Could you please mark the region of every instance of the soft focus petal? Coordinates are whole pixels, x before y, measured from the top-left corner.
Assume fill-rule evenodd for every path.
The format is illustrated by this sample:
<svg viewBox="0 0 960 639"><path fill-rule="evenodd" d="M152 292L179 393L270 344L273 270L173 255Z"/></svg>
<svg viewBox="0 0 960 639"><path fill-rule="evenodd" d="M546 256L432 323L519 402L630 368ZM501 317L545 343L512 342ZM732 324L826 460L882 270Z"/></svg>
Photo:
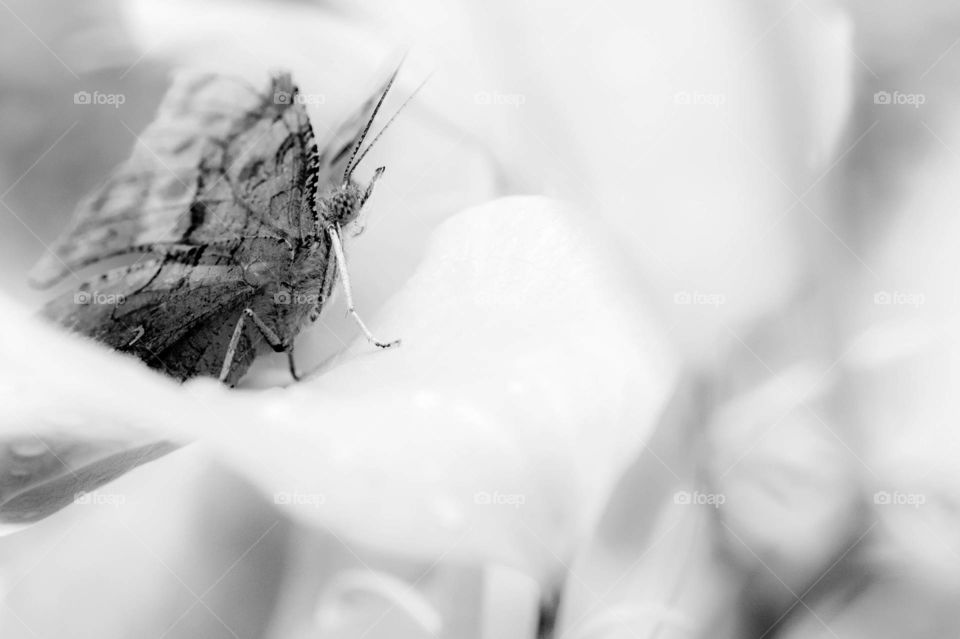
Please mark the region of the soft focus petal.
<svg viewBox="0 0 960 639"><path fill-rule="evenodd" d="M239 395L202 381L190 386L224 411L221 419L198 422L198 434L216 440L288 513L340 530L352 540L413 555L496 561L518 566L540 577L552 571L598 515L614 482L644 441L676 375L675 364L663 349L654 323L636 299L620 294L630 283L598 242L586 216L541 198L511 198L461 213L438 230L419 271L374 324L380 333L400 336L405 342L395 350L375 352L361 342L323 375L286 389Z"/></svg>
<svg viewBox="0 0 960 639"><path fill-rule="evenodd" d="M5 538L0 550L0 633L6 639L67 636L79 639L117 639L147 636L186 639L200 636L221 638L262 636L271 617L285 569L290 525L252 491L247 483L213 465L211 457L195 445L142 468L92 493L75 505L21 533Z"/></svg>
<svg viewBox="0 0 960 639"><path fill-rule="evenodd" d="M727 495L713 491L702 480L700 468L705 451L704 398L702 381L685 380L667 405L643 451L618 484L591 540L581 548L569 571L558 635L580 639L610 639L624 637L726 637L743 636L745 617L737 607L744 579L736 568L720 560L718 544L721 514L731 505Z"/></svg>

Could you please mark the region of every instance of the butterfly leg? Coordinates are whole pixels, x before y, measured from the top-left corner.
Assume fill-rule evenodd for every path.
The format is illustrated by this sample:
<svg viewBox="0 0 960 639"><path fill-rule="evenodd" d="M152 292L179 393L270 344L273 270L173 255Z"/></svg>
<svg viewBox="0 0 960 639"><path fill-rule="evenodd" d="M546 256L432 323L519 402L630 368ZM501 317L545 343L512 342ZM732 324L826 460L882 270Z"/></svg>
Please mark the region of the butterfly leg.
<svg viewBox="0 0 960 639"><path fill-rule="evenodd" d="M296 371L295 363L293 355L293 344L287 344L251 309L245 309L245 315L251 318L267 342L275 352L287 352L289 372L295 381L299 381L300 378Z"/></svg>
<svg viewBox="0 0 960 639"><path fill-rule="evenodd" d="M368 341L381 348L388 348L400 343L400 339L389 342L382 342L376 339L364 323L355 309L352 296L352 292L340 235L339 227L331 226L328 230L336 258L342 284L348 307L349 312L364 334Z"/></svg>
<svg viewBox="0 0 960 639"><path fill-rule="evenodd" d="M230 341L227 350L220 372L219 379L220 383L226 383L231 371L236 352L243 329L246 313L245 311L240 317L236 325Z"/></svg>
<svg viewBox="0 0 960 639"><path fill-rule="evenodd" d="M290 371L293 379L300 380L295 371L292 349L292 345L288 346L252 309L246 308L241 315L233 332L221 370L219 380L225 383L229 376L246 318L251 319L270 346L276 352L287 352Z"/></svg>
<svg viewBox="0 0 960 639"><path fill-rule="evenodd" d="M288 351L287 349L288 365L289 371L292 378L296 381L300 381L300 377L296 371L296 367L294 358L294 354L292 346Z"/></svg>

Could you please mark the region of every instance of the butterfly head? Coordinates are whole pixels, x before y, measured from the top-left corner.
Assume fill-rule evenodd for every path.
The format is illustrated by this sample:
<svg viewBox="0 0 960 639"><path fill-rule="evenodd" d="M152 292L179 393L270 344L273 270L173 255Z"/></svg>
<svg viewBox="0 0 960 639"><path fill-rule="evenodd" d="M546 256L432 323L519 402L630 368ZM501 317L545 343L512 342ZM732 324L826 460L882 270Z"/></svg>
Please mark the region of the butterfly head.
<svg viewBox="0 0 960 639"><path fill-rule="evenodd" d="M349 182L338 187L329 197L325 213L328 222L332 222L342 227L348 226L357 218L362 207L362 193L358 184L354 182Z"/></svg>
<svg viewBox="0 0 960 639"><path fill-rule="evenodd" d="M397 116L410 101L423 85L415 90L367 145L363 146L364 142L377 115L399 72L399 65L386 83L375 102L369 101L364 109L370 111L362 127L354 137L350 145L337 154L334 158L344 157L349 147L350 154L345 166L342 183L325 197L321 198L318 208L320 213L320 223L333 223L346 230L352 235L358 235L363 229L363 224L359 221L364 205L371 195L374 185L384 172L384 167L377 168L370 181L365 186L357 184L353 178L354 171L370 151ZM336 159L333 164L340 164Z"/></svg>
<svg viewBox="0 0 960 639"><path fill-rule="evenodd" d="M324 222L337 225L341 228L349 230L353 235L357 235L363 229L359 219L365 204L372 194L376 182L382 175L386 168L380 166L375 172L368 184L362 185L352 180L345 181L320 201L321 216Z"/></svg>

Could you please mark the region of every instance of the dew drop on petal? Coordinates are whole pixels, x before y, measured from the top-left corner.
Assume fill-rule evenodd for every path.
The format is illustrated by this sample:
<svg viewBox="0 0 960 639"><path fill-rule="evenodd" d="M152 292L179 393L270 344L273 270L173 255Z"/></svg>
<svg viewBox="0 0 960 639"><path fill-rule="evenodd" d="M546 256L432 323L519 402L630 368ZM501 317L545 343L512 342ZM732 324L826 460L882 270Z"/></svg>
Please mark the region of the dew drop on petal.
<svg viewBox="0 0 960 639"><path fill-rule="evenodd" d="M37 438L31 438L12 443L9 450L16 456L22 458L33 458L44 454L48 452L48 448L44 442Z"/></svg>

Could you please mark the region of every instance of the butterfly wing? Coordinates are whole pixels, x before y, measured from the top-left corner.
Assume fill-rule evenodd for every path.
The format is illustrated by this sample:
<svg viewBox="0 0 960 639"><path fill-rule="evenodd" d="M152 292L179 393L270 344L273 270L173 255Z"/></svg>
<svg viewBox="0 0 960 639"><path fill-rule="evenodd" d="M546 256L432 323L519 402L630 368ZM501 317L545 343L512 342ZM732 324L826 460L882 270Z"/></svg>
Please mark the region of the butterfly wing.
<svg viewBox="0 0 960 639"><path fill-rule="evenodd" d="M256 260L282 272L301 240L315 236L317 191L340 183L396 73L347 122L336 130L319 155L307 114L288 73L273 77L266 95L258 94L239 81L211 75L180 76L161 106L158 118L144 133L130 159L93 195L80 205L73 229L58 242L32 273L36 283L51 284L73 270L114 255L135 251L154 251L164 257L141 265L115 270L48 304L43 313L68 328L135 356L179 379L219 373L234 327L245 309L252 306L276 325L283 339L291 339L306 311L300 306L280 309L272 305L263 283L250 284L243 253L258 253L259 242L274 243ZM229 383L238 380L253 361L260 336L251 322L242 333ZM207 249L232 244L233 250L204 258ZM169 173L163 180L158 165Z"/></svg>
<svg viewBox="0 0 960 639"><path fill-rule="evenodd" d="M138 139L130 158L97 189L79 203L72 227L55 242L31 272L31 281L38 286L50 286L75 270L105 258L134 251L174 252L183 245L192 246L248 234L276 218L282 203L295 195L270 193L289 178L301 184L307 182L307 158L316 153L305 109L294 100L277 100L278 91L290 86L290 95L295 92L287 75L274 77L267 94L261 94L239 79L214 74L185 72L178 75L161 104L157 117ZM278 171L273 158L280 158L281 170L272 180L263 180L263 175ZM283 142L290 130L296 133L288 142ZM262 219L249 220L253 210ZM280 221L280 229L291 226ZM260 197L246 197L253 191Z"/></svg>
<svg viewBox="0 0 960 639"><path fill-rule="evenodd" d="M394 75L347 121L329 136L319 154L309 118L288 73L274 76L265 95L238 79L209 73L181 72L175 78L158 111L157 117L138 139L130 158L97 189L78 204L72 227L51 246L31 272L30 279L38 287L52 286L74 270L113 256L144 250L173 255L188 247L226 239L262 235L301 239L314 234L317 192L340 184L353 150L362 139L375 108Z"/></svg>
<svg viewBox="0 0 960 639"><path fill-rule="evenodd" d="M249 235L281 237L299 241L316 237L317 199L343 183L350 159L368 131L373 116L395 76L396 72L348 119L327 136L319 151L308 115L288 74L279 74L273 78L267 101L257 115L251 114L239 123L223 148L210 147L201 172L203 198L199 202L211 202L202 208L214 218L233 221L231 229L212 226L202 229L226 234L243 232ZM212 179L213 187L205 185Z"/></svg>
<svg viewBox="0 0 960 639"><path fill-rule="evenodd" d="M190 238L192 242L207 242L233 236L286 238L296 243L315 234L314 192L316 188L318 154L312 126L297 89L288 73L274 76L259 108L240 119L228 134L223 145L209 145L201 161L199 194L193 209L196 226Z"/></svg>
<svg viewBox="0 0 960 639"><path fill-rule="evenodd" d="M248 282L243 267L227 264L189 264L166 260L153 260L136 266L116 269L74 291L53 300L44 307L42 314L75 332L85 335L125 353L135 355L149 365L181 380L200 375L218 375L232 332L243 310L257 299L260 288ZM232 382L236 382L253 360L259 336L253 326L247 326L237 351L237 364Z"/></svg>
<svg viewBox="0 0 960 639"><path fill-rule="evenodd" d="M79 203L70 229L57 239L31 272L31 281L38 286L51 286L72 271L108 257L157 245L177 244L189 240L189 232L195 221L190 209L197 193L200 161L208 145L222 142L238 121L262 103L262 96L241 81L209 73L184 72L177 75L158 109L157 117L138 138L130 157L98 188Z"/></svg>
<svg viewBox="0 0 960 639"><path fill-rule="evenodd" d="M199 322L186 334L147 362L152 367L159 369L178 379L183 380L199 376L218 377L227 356L228 348L233 332L248 304L240 303L223 309ZM224 382L230 386L236 385L250 367L256 357L259 345L265 340L252 322L246 320L239 342L232 358L230 371Z"/></svg>
<svg viewBox="0 0 960 639"><path fill-rule="evenodd" d="M283 73L274 76L259 108L249 111L238 120L222 145L208 145L201 161L197 196L191 207L193 229L188 238L191 243L212 242L225 237L273 237L289 239L292 245L317 236L317 198L342 184L352 155L368 131L372 118L396 75L395 71L372 96L345 122L327 136L319 152L314 130L299 93L289 74Z"/></svg>

